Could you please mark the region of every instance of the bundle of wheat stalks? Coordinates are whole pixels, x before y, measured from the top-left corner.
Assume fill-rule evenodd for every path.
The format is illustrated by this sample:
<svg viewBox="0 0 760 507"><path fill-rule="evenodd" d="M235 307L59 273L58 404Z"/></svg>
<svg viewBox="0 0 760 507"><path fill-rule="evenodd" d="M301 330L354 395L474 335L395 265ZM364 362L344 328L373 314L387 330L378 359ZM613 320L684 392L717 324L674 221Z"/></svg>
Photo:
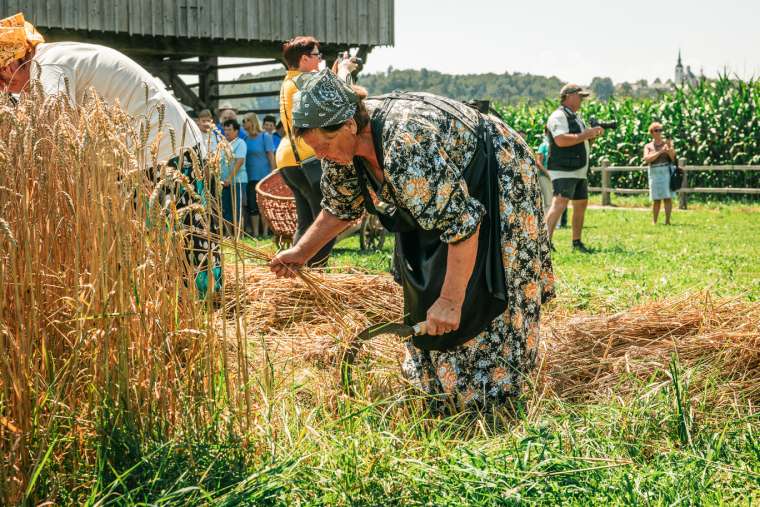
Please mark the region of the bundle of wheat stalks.
<svg viewBox="0 0 760 507"><path fill-rule="evenodd" d="M617 314L574 317L563 316L560 311L550 312L544 317L540 359L532 387L542 392L573 399L599 399L634 388L635 383L625 383L626 377L642 380L664 379L674 353L683 366L696 368L704 374L694 381L718 380L717 394L728 399L736 393L758 399L760 391L760 304L737 299L714 300L708 293L698 293L645 304ZM230 299L229 304L241 306L251 328L260 334L274 361L297 361L303 366L310 364L334 368L340 351L354 335L369 324L400 319L402 310L401 290L388 275L372 275L356 272L312 273L325 293L331 295L340 314L327 310L301 281L275 280L265 268L246 266L228 290L241 296L243 300ZM404 349L396 338L383 337L366 344L364 353L369 362L367 367L396 365Z"/></svg>
<svg viewBox="0 0 760 507"><path fill-rule="evenodd" d="M312 283L308 284L302 279L276 279L266 267L247 264L227 268L224 309L226 315L242 315L252 333L267 345L267 352L275 363L300 360L323 366L334 365L343 348L347 346L359 331L377 322L400 321L403 316L403 298L400 287L387 275L368 274L353 270L327 273L315 270L302 272ZM396 357L400 348L398 341L389 337L374 341L365 352L374 359L380 361Z"/></svg>

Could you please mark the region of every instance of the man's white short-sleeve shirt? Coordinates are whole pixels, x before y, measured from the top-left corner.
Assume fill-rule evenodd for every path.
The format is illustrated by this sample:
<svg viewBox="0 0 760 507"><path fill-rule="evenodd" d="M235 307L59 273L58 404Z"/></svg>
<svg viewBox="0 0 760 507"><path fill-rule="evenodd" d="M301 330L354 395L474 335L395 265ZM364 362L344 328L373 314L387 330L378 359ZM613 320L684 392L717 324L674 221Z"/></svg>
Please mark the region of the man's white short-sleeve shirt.
<svg viewBox="0 0 760 507"><path fill-rule="evenodd" d="M547 121L547 126L550 132L553 137L569 133L569 127L567 118L561 107L551 114ZM579 178L583 179L587 178L589 161L590 145L587 139L584 143L587 155L586 164L581 168L571 171L548 171L552 180L563 178ZM580 116L575 114L582 131L586 130L585 124Z"/></svg>

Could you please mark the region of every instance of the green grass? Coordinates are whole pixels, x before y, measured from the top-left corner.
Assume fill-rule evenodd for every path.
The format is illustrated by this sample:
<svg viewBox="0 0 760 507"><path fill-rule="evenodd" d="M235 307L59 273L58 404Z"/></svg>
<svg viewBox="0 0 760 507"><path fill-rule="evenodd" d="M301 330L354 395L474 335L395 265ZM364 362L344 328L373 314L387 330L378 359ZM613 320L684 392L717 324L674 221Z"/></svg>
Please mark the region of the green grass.
<svg viewBox="0 0 760 507"><path fill-rule="evenodd" d="M741 207L725 206L675 212L672 225L653 225L649 211L595 209L590 211L584 232L584 241L597 252L587 255L572 253L570 246L570 230L559 230L555 237L557 252L554 257L555 270L560 281L560 295L562 302L575 308L595 310L606 308L617 310L642 302L698 289L709 289L718 295L741 295L753 300L760 299L760 263L757 259L760 251L760 212Z"/></svg>
<svg viewBox="0 0 760 507"><path fill-rule="evenodd" d="M596 252L588 256L571 251L570 228L558 229L554 239L557 250L552 256L558 281L558 303L581 310L619 310L635 304L693 290L709 289L717 295L740 295L753 300L760 300L760 207L747 204L728 205L710 201L697 204L687 211L674 210L673 225L663 226L664 214L660 218L660 224L652 226L650 211L642 209L630 209L641 204L646 206L648 201L622 200L620 208L589 209L582 238ZM350 237L337 244L330 265L338 267L351 266L374 272L388 272L393 249L392 236L388 235L382 252L359 252L357 236Z"/></svg>
<svg viewBox="0 0 760 507"><path fill-rule="evenodd" d="M689 392L690 370L681 368L675 358L664 383L643 382L634 397L621 396L602 403L578 404L559 399L521 399L512 411L493 416L465 414L440 419L425 412L425 402L404 391L379 399L338 399L332 408L313 402L321 386L276 374L273 381L263 367L253 380L256 402L268 409L260 424L245 436L233 433L222 418L204 434L186 435L172 441L124 430L103 439L97 464L76 478L82 488L58 492L61 503L183 505L753 505L760 501L760 414L749 400L737 399L733 407L714 408L710 403L709 390ZM590 209L583 238L597 252L588 256L571 252L569 230L558 231L554 264L559 279L557 305L584 312L624 309L638 303L698 289L710 289L716 294L760 300L760 208L741 204L715 205L707 203L685 212L675 212L673 226L651 225L648 212L626 209ZM355 236L338 244L332 266L355 266L374 271L386 271L392 250L390 237L382 253L360 254ZM59 474L45 477L46 488L52 492L57 484L70 483L65 470L55 469ZM261 388L275 383L274 391Z"/></svg>

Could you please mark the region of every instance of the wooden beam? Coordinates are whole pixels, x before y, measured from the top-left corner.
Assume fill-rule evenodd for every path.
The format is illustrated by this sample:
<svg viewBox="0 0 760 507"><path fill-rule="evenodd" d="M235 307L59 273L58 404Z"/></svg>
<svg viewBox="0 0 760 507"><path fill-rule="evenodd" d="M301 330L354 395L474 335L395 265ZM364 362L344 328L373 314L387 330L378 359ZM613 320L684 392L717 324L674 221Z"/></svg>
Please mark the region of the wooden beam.
<svg viewBox="0 0 760 507"><path fill-rule="evenodd" d="M116 49L129 55L144 55L187 58L199 56L212 57L233 57L269 59L281 64L282 50L282 41L182 37L157 37L125 33L118 33L57 28L43 28L42 33L48 42L62 42L66 41L81 42L104 45ZM333 58L341 50L346 48L346 44L321 44L321 49L326 58Z"/></svg>
<svg viewBox="0 0 760 507"><path fill-rule="evenodd" d="M589 192L604 192L606 189L609 193L622 194L644 194L650 191L647 189L630 189L614 188L592 187L588 187Z"/></svg>
<svg viewBox="0 0 760 507"><path fill-rule="evenodd" d="M189 88L179 75L171 71L166 71L165 73L169 80L172 90L179 101L197 111L208 108L208 105L197 96L193 90Z"/></svg>
<svg viewBox="0 0 760 507"><path fill-rule="evenodd" d="M605 168L603 167L592 167L590 172L601 172L604 170L608 172L628 172L645 171L649 168L645 166L610 166Z"/></svg>
<svg viewBox="0 0 760 507"><path fill-rule="evenodd" d="M739 194L760 195L760 188L748 188L728 187L712 188L697 187L693 188L686 188L678 190L685 193L705 193L728 194L733 194L731 193Z"/></svg>
<svg viewBox="0 0 760 507"><path fill-rule="evenodd" d="M268 76L267 77L251 78L235 80L221 81L216 82L215 84L220 85L226 85L249 84L259 83L274 82L280 82L285 78L285 74L280 75Z"/></svg>
<svg viewBox="0 0 760 507"><path fill-rule="evenodd" d="M268 97L279 96L279 90L272 90L274 91L257 92L253 92L237 94L223 94L217 95L212 97L216 99L232 99L245 98Z"/></svg>
<svg viewBox="0 0 760 507"><path fill-rule="evenodd" d="M706 187L695 187L693 188L684 188L677 190L678 193L682 192L687 194L690 193L698 193L731 194L737 194L760 195L760 188L721 187L708 188ZM621 194L628 194L632 195L637 194L645 194L650 191L647 189L635 189L613 188L608 188L607 190L612 193ZM590 187L587 189L591 192L604 192L604 187Z"/></svg>
<svg viewBox="0 0 760 507"><path fill-rule="evenodd" d="M756 171L760 171L760 165L711 165L705 166L689 165L681 168L686 171L691 172L716 171L743 171L747 172ZM648 170L648 166L610 166L606 171L615 172L631 172L644 171ZM601 172L603 167L591 167L591 172Z"/></svg>
<svg viewBox="0 0 760 507"><path fill-rule="evenodd" d="M699 171L743 171L747 172L756 171L760 171L760 165L714 165L712 166L686 166L682 168L686 171L692 172Z"/></svg>
<svg viewBox="0 0 760 507"><path fill-rule="evenodd" d="M81 42L104 45L118 50L129 55L142 55L184 57L202 56L219 57L263 58L274 59L280 57L282 52L282 43L271 41L233 40L202 38L157 37L138 35L130 35L126 33L104 33L106 32L49 28L44 30L43 35L48 42L61 42L66 41Z"/></svg>
<svg viewBox="0 0 760 507"><path fill-rule="evenodd" d="M231 64L227 64L217 65L216 69L222 69L241 68L258 66L277 65L282 65L282 61L278 59L268 59L270 60L256 61L243 63Z"/></svg>
<svg viewBox="0 0 760 507"><path fill-rule="evenodd" d="M204 61L194 62L190 62L175 60L169 60L153 57L141 55L135 55L134 59L143 63L147 67L159 67L163 69L171 69L172 72L185 75L198 75L207 73L211 70L208 64L204 63Z"/></svg>
<svg viewBox="0 0 760 507"><path fill-rule="evenodd" d="M160 78L173 92L176 98L183 104L197 111L204 109L209 107L207 103L199 98L196 94L172 68L170 65L163 65L161 60L155 60L145 59L147 60L137 61L153 74Z"/></svg>
<svg viewBox="0 0 760 507"><path fill-rule="evenodd" d="M281 109L277 108L275 109L256 109L238 110L237 113L239 115L243 115L251 112L259 114L279 114L280 110Z"/></svg>

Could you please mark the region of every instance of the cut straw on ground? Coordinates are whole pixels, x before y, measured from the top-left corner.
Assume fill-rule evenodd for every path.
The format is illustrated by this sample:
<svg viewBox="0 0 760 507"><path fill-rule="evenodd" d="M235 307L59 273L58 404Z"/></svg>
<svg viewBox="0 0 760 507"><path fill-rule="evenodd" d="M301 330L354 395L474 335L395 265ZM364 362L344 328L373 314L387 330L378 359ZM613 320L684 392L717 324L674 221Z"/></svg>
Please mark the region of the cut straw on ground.
<svg viewBox="0 0 760 507"><path fill-rule="evenodd" d="M670 361L675 355L684 367L694 367L705 375L693 381L695 386L710 379L719 382L717 402L729 402L736 397L760 399L760 304L739 299L713 299L708 292L697 292L646 304L612 315L567 316L559 312L546 311L542 324L541 356L533 383L534 390L572 400L600 400L625 390L632 391L639 385L634 380L666 379ZM310 272L311 279L342 313L340 322L301 281L274 278L265 267L245 265L240 278L228 285L228 290L242 297L241 306L251 328L270 345L269 352L275 362L279 361L334 368L342 346L368 325L402 319L402 290L389 276L356 272ZM363 354L369 361L365 367L380 366L391 369L403 356L403 346L397 338L384 336L365 344Z"/></svg>

